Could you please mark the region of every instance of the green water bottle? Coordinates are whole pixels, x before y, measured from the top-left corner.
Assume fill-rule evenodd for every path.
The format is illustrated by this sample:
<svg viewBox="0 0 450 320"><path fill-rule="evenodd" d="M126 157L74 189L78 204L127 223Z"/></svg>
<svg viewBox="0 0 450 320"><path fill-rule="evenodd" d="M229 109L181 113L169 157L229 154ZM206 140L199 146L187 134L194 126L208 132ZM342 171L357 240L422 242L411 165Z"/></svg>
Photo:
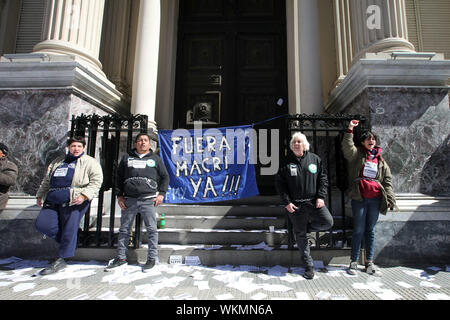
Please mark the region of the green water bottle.
<svg viewBox="0 0 450 320"><path fill-rule="evenodd" d="M165 227L165 215L163 212L160 216L159 227L160 229L164 229Z"/></svg>

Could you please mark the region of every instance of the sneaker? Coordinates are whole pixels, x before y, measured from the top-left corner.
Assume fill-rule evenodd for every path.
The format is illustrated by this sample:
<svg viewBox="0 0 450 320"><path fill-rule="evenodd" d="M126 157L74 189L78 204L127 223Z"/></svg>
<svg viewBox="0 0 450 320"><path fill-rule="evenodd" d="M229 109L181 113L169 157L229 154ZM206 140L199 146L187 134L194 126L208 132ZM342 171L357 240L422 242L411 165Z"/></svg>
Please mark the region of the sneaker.
<svg viewBox="0 0 450 320"><path fill-rule="evenodd" d="M366 265L366 273L370 274L371 275L377 276L381 276L381 272L378 269L373 262L367 262Z"/></svg>
<svg viewBox="0 0 450 320"><path fill-rule="evenodd" d="M106 272L118 267L122 266L123 265L127 265L127 260L116 257L115 259L111 260L107 266L104 270Z"/></svg>
<svg viewBox="0 0 450 320"><path fill-rule="evenodd" d="M58 258L52 262L50 266L44 269L39 273L42 275L49 275L57 272L63 269L67 266L67 264L63 258Z"/></svg>
<svg viewBox="0 0 450 320"><path fill-rule="evenodd" d="M315 274L314 273L314 268L313 266L309 266L307 267L306 267L305 271L303 276L305 276L303 277L309 280L313 279Z"/></svg>
<svg viewBox="0 0 450 320"><path fill-rule="evenodd" d="M151 269L155 266L155 260L153 259L148 259L146 263L143 267L143 272L149 271Z"/></svg>
<svg viewBox="0 0 450 320"><path fill-rule="evenodd" d="M358 266L357 262L353 261L350 264L349 268L347 269L347 273L351 275L357 275Z"/></svg>

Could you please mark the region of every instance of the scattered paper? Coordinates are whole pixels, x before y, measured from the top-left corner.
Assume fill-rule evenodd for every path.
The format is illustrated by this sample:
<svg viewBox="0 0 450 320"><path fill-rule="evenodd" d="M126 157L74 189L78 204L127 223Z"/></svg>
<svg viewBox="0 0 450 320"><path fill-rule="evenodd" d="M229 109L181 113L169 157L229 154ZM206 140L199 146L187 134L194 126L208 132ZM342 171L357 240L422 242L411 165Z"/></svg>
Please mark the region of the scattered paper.
<svg viewBox="0 0 450 320"><path fill-rule="evenodd" d="M186 256L185 259L185 264L191 266L196 266L201 265L200 258L197 256Z"/></svg>
<svg viewBox="0 0 450 320"><path fill-rule="evenodd" d="M35 289L33 288L37 285L34 283L23 283L16 285L13 289L14 292L20 292L32 289Z"/></svg>
<svg viewBox="0 0 450 320"><path fill-rule="evenodd" d="M396 282L396 284L400 286L408 289L413 288L413 286L407 283L400 281L401 282Z"/></svg>
<svg viewBox="0 0 450 320"><path fill-rule="evenodd" d="M331 297L331 293L323 291L318 292L315 296L319 299L322 300L327 300Z"/></svg>
<svg viewBox="0 0 450 320"><path fill-rule="evenodd" d="M298 300L310 300L310 299L309 295L305 292L297 292L295 293Z"/></svg>
<svg viewBox="0 0 450 320"><path fill-rule="evenodd" d="M51 287L51 288L40 290L32 293L30 296L46 296L58 290L59 289L55 287Z"/></svg>
<svg viewBox="0 0 450 320"><path fill-rule="evenodd" d="M71 299L69 300L87 300L89 299L89 295L85 293L83 294L82 294Z"/></svg>
<svg viewBox="0 0 450 320"><path fill-rule="evenodd" d="M99 296L98 299L103 300L121 300L116 296L116 292L110 291L107 292Z"/></svg>
<svg viewBox="0 0 450 320"><path fill-rule="evenodd" d="M419 284L420 286L425 287L440 289L442 287L438 285L429 281L421 281Z"/></svg>
<svg viewBox="0 0 450 320"><path fill-rule="evenodd" d="M229 300L234 298L234 296L232 294L228 293L224 294L218 295L216 297L217 300Z"/></svg>
<svg viewBox="0 0 450 320"><path fill-rule="evenodd" d="M450 300L450 296L447 295L443 293L428 293L430 294L426 294L426 296L427 300Z"/></svg>
<svg viewBox="0 0 450 320"><path fill-rule="evenodd" d="M349 300L349 298L344 294L337 294L335 295L331 295L330 299L333 300Z"/></svg>
<svg viewBox="0 0 450 320"><path fill-rule="evenodd" d="M386 289L382 291L384 292L376 293L375 294L382 300L395 300L402 299L402 296L401 296L393 291L389 289Z"/></svg>
<svg viewBox="0 0 450 320"><path fill-rule="evenodd" d="M207 281L194 281L194 285L198 287L199 290L208 290L210 289L209 284L209 282Z"/></svg>
<svg viewBox="0 0 450 320"><path fill-rule="evenodd" d="M261 300L267 298L267 295L261 292L260 292L256 294L251 297L252 300Z"/></svg>

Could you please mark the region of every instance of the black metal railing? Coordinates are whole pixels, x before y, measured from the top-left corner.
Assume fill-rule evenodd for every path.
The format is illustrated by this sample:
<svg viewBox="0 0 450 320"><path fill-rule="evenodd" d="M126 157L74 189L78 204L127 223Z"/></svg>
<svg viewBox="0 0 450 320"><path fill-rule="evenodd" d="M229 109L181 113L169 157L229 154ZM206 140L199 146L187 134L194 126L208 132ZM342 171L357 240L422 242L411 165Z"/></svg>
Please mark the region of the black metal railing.
<svg viewBox="0 0 450 320"><path fill-rule="evenodd" d="M341 150L341 143L343 135L351 119L360 120L360 125L355 128L356 133L362 129L368 129L368 121L363 115L347 115L343 114L329 115L315 115L297 114L286 117L286 124L287 132L284 145L286 155L289 148L289 144L290 138L294 132L302 132L308 139L311 145L310 151L320 156L328 175L328 196L325 203L332 214L335 222L334 226L328 232L319 232L307 235L312 249L317 249L344 248L350 244L350 236L347 231L352 228L352 223L346 219L345 196L345 192L348 186L347 165ZM292 249L294 241L293 237L292 226L287 218L288 238L289 248Z"/></svg>
<svg viewBox="0 0 450 320"><path fill-rule="evenodd" d="M72 116L71 125L70 136L81 136L86 138L87 142L87 154L100 160L103 171L104 179L102 186L99 192L96 219L91 219L91 214L90 209L85 215L83 228L79 233L79 247L105 246L114 247L116 240L115 224L116 208L116 195L114 185L115 176L120 154L128 152L132 150L133 142L133 134L143 132L148 133L148 117L144 115L138 115L122 116L114 115L100 116L95 114L91 115L86 115L82 114L79 116ZM102 232L103 224L103 214L107 214L104 210L106 193L110 190L109 229L107 233ZM135 224L135 232L133 238L133 246L137 249L141 244L140 232L141 228L141 219L140 214L137 214ZM95 232L90 231L93 220L96 223ZM108 238L103 238L106 233Z"/></svg>

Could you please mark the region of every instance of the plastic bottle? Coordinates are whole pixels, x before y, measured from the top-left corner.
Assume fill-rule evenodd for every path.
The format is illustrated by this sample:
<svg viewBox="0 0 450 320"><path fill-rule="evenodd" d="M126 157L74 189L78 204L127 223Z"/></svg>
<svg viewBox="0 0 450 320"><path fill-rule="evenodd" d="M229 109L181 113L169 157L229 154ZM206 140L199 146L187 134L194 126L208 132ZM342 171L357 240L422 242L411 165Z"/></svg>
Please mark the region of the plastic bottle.
<svg viewBox="0 0 450 320"><path fill-rule="evenodd" d="M160 215L159 226L160 229L164 229L165 227L165 214L163 213Z"/></svg>

